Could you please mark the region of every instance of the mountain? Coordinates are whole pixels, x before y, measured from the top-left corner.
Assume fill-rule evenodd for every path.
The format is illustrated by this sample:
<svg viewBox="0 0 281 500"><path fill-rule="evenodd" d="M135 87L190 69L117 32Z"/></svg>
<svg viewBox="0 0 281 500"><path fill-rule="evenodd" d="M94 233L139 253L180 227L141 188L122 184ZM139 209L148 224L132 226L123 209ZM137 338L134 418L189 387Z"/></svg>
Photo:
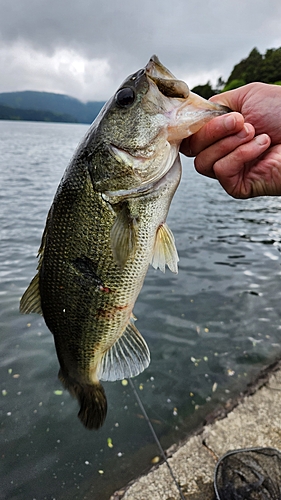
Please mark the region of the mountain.
<svg viewBox="0 0 281 500"><path fill-rule="evenodd" d="M75 98L66 95L46 92L30 91L22 91L18 92L10 92L0 93L0 105L6 107L13 108L18 118L1 118L4 119L35 119L33 118L22 118L20 115L19 110L25 110L37 112L38 118L43 111L42 118L43 121L62 121L84 123L91 123L95 118L104 104L105 102L95 101L84 103Z"/></svg>
<svg viewBox="0 0 281 500"><path fill-rule="evenodd" d="M53 113L49 111L40 111L25 109L13 108L8 106L4 106L0 104L0 120L16 120L35 121L58 122L62 122L73 123L78 121L74 117L66 114Z"/></svg>

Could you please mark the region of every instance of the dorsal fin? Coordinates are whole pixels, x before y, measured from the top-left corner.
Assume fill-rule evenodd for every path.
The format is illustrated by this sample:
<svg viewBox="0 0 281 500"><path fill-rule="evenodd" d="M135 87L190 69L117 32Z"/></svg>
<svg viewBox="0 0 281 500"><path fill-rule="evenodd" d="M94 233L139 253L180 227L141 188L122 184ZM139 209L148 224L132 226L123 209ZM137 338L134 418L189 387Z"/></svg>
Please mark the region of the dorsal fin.
<svg viewBox="0 0 281 500"><path fill-rule="evenodd" d="M103 356L98 371L97 376L100 380L109 381L121 380L127 377L129 378L137 375L143 371L150 364L150 354L149 349L145 341L133 323L132 318L122 335Z"/></svg>
<svg viewBox="0 0 281 500"><path fill-rule="evenodd" d="M165 223L159 227L156 236L154 248L154 252L150 263L155 269L159 268L163 272L165 272L165 265L167 265L173 273L178 273L178 268L177 264L179 260L177 251L176 249L174 236L166 223Z"/></svg>
<svg viewBox="0 0 281 500"><path fill-rule="evenodd" d="M39 285L39 273L42 266L46 241L47 233L51 214L52 206L48 213L45 227L43 233L39 250L38 251L39 262L37 268L39 270L30 283L28 287L24 293L20 301L20 312L23 314L35 313L43 315L41 304L41 299Z"/></svg>
<svg viewBox="0 0 281 500"><path fill-rule="evenodd" d="M37 313L42 315L41 302L40 292L39 287L39 273L37 273L26 290L22 297L20 301L20 311L22 314Z"/></svg>

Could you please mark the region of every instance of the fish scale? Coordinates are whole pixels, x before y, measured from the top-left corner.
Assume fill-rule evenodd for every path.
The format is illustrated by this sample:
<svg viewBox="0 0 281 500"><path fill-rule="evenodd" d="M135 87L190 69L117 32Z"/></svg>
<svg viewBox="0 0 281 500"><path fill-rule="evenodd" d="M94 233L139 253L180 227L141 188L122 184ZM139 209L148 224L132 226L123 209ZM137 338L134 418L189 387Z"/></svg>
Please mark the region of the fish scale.
<svg viewBox="0 0 281 500"><path fill-rule="evenodd" d="M110 244L110 230L113 218L111 210L98 193L94 193L92 184L88 181L82 197L83 203L79 202L79 209L77 213L73 206L68 207L68 191L73 189L71 184L61 190L55 204L59 204L57 232L53 236L51 245L44 250L44 260L50 264L55 277L51 276L51 288L47 281L42 278L41 294L44 298L43 308L48 319L47 325L52 332L56 332L56 347L60 350L61 331L64 339L66 327L72 336L71 352L73 353L74 343L73 337L78 339L78 351L80 340L83 345L91 345L98 340L104 349L116 340L116 332L120 331L120 326L128 321L128 313L117 309L126 305L132 298L132 294L138 294L136 288L140 288L139 280L141 269L143 279L150 261L146 258L146 263L141 247L147 243L147 229L141 236L139 250L136 255L133 267L129 262L124 270L120 269L113 260ZM79 282L74 286L75 279L78 275L73 263L77 255L82 255L98 263L96 274L111 292L105 293L98 288L95 283ZM80 357L80 368L89 367L88 359L90 357L88 348L84 348ZM105 318L101 311L108 311L116 307L116 313ZM57 282L59 276L60 300L56 304L57 286L53 286ZM70 171L68 176L73 178L73 184L79 186L76 180L77 176ZM94 241L89 249L89 239L87 235L95 234ZM69 226L69 222L74 209L77 218ZM50 260L48 252L53 256L59 256L54 267L54 259ZM67 237L74 232L77 234L75 239ZM48 269L44 269L43 276L48 275ZM83 236L78 232L79 228L83 228ZM99 215L95 218L91 217L92 212ZM72 332L73 324L76 324L76 330ZM64 341L61 349L65 350ZM80 173L77 180L81 179ZM85 315L85 310L90 313Z"/></svg>
<svg viewBox="0 0 281 500"><path fill-rule="evenodd" d="M63 385L80 403L79 418L87 429L99 428L105 420L107 409L106 395L99 380L115 380L136 376L149 365L150 357L148 346L134 324L133 308L143 283L149 264L164 271L166 266L176 273L178 258L174 238L166 223L169 207L180 180L181 165L178 153L181 140L197 130L212 117L227 112L227 108L209 102L191 93L185 83L178 80L153 56L145 68L129 76L102 110L78 148L60 183L48 216L39 253L38 272L21 298L20 311L42 313L47 326L53 334L60 367L59 377Z"/></svg>

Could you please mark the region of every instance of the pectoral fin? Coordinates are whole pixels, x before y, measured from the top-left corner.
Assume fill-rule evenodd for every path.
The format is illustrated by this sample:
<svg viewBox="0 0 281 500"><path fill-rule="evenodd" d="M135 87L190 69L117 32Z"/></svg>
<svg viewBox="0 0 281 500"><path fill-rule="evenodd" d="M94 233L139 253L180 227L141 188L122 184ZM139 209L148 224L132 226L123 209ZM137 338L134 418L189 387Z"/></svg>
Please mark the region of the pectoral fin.
<svg viewBox="0 0 281 500"><path fill-rule="evenodd" d="M22 314L37 313L42 315L41 302L40 292L39 287L39 273L37 273L33 279L25 292L22 297L20 303L20 311Z"/></svg>
<svg viewBox="0 0 281 500"><path fill-rule="evenodd" d="M174 236L166 223L165 223L159 227L157 232L156 237L154 248L154 252L150 263L155 269L159 268L163 272L165 272L165 265L167 265L173 273L178 273L178 268L177 264L179 260L177 251L176 249Z"/></svg>
<svg viewBox="0 0 281 500"><path fill-rule="evenodd" d="M112 227L110 235L111 239L111 245L113 253L113 256L117 264L123 269L129 257L134 256L136 250L137 238L136 228L137 224L136 219L132 217L126 203L122 207L118 212L116 219Z"/></svg>
<svg viewBox="0 0 281 500"><path fill-rule="evenodd" d="M131 320L122 335L104 355L101 361L97 376L100 380L109 381L121 380L127 377L132 377L137 375L143 371L150 364L150 356L149 349L145 341Z"/></svg>

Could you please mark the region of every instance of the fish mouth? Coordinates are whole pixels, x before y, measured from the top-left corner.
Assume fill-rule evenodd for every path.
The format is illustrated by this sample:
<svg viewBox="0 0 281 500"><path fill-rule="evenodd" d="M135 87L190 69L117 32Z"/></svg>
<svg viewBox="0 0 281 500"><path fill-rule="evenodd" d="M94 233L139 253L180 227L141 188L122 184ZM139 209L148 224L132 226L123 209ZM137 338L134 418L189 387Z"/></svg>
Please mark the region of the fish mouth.
<svg viewBox="0 0 281 500"><path fill-rule="evenodd" d="M150 59L148 63L145 68L146 74L157 86L160 92L167 97L181 98L186 99L190 93L188 85L183 81L178 79L164 66L162 64L156 55L153 55Z"/></svg>
<svg viewBox="0 0 281 500"><path fill-rule="evenodd" d="M161 63L156 55L153 55L149 61L145 68L146 74L150 81L154 83L162 95L166 97L166 116L169 117L168 136L168 141L181 140L196 132L208 121L212 118L233 111L229 108L205 99L198 95L190 91L188 86L184 81L176 79L174 75Z"/></svg>
<svg viewBox="0 0 281 500"><path fill-rule="evenodd" d="M176 79L176 78L160 61L158 57L155 54L151 56L151 57L145 68L146 73L148 74L152 77L161 77L167 79Z"/></svg>

